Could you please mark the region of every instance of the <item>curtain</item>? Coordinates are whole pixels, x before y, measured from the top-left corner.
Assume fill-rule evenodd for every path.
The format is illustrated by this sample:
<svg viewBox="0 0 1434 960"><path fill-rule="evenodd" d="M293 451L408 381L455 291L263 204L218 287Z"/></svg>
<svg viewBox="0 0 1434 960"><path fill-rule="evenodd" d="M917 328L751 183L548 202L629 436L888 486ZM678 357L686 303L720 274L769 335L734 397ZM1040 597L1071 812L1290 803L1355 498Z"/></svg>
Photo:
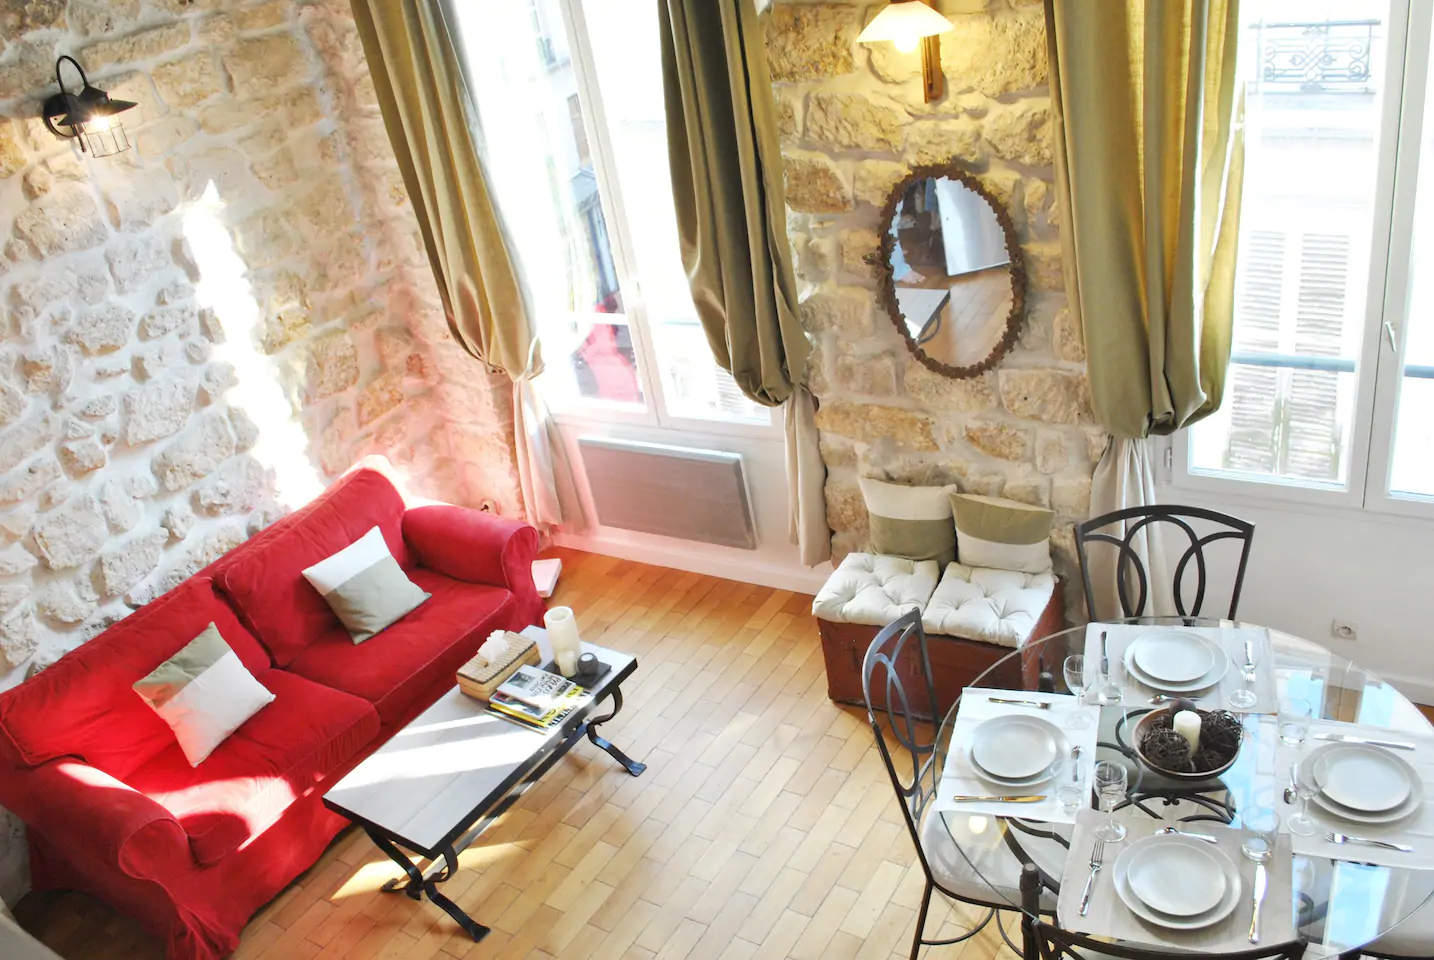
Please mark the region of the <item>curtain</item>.
<svg viewBox="0 0 1434 960"><path fill-rule="evenodd" d="M1053 106L1056 179L1069 306L1083 324L1093 409L1113 438L1093 478L1092 513L1153 502L1153 472L1147 436L1172 433L1215 411L1221 402L1231 343L1235 264L1243 170L1242 94L1237 95L1238 0L1045 0ZM1100 569L1091 571L1093 583L1114 591L1115 551L1100 551ZM1155 612L1173 613L1171 583L1161 578L1162 591L1151 594ZM1143 546L1150 557L1162 556L1153 529Z"/></svg>
<svg viewBox="0 0 1434 960"><path fill-rule="evenodd" d="M826 523L824 494L825 470L818 449L814 399L805 386L806 361L812 347L795 315L795 279L786 227L783 173L763 30L752 0L659 0L670 163L682 254L698 315L718 364L730 372L744 395L765 406L785 406L789 498L792 510L792 534L805 565L814 565L830 557L830 533Z"/></svg>
<svg viewBox="0 0 1434 960"><path fill-rule="evenodd" d="M456 23L443 0L352 0L356 21L390 140L421 230L454 339L476 359L508 375L513 384L515 451L528 521L540 526L564 522L558 483L570 473L563 446L532 381L542 370L541 352L482 170L474 112L462 61Z"/></svg>

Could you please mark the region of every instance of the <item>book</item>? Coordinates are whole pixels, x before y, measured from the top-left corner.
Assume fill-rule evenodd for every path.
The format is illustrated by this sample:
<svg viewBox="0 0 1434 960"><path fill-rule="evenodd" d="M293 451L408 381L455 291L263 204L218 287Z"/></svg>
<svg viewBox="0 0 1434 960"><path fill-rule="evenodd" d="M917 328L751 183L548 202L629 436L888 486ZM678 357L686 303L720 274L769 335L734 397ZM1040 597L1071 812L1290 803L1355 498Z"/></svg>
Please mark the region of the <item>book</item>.
<svg viewBox="0 0 1434 960"><path fill-rule="evenodd" d="M590 701L591 695L583 688L569 683L569 688L559 697L554 700L550 708L544 710L524 701L515 699L496 690L489 700L488 710L495 715L533 729L547 730L559 723L575 710Z"/></svg>
<svg viewBox="0 0 1434 960"><path fill-rule="evenodd" d="M533 561L531 567L534 580L539 596L546 599L551 597L555 589L562 567L562 562L560 558L547 558Z"/></svg>
<svg viewBox="0 0 1434 960"><path fill-rule="evenodd" d="M558 674L550 673L525 664L521 666L501 684L497 688L495 692L509 699L521 701L544 713L548 711L576 685Z"/></svg>

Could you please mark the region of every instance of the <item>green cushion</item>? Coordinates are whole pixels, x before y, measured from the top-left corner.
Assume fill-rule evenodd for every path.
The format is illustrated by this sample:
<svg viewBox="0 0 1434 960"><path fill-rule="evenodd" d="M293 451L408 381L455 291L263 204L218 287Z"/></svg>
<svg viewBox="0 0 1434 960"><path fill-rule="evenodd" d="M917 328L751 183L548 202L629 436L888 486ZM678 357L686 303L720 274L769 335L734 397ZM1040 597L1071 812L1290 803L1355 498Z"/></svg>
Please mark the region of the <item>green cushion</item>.
<svg viewBox="0 0 1434 960"><path fill-rule="evenodd" d="M953 486L933 487L909 486L861 477L859 483L869 516L869 545L873 553L915 560L936 560L943 568L956 558L956 537L951 518L950 496L955 490Z"/></svg>

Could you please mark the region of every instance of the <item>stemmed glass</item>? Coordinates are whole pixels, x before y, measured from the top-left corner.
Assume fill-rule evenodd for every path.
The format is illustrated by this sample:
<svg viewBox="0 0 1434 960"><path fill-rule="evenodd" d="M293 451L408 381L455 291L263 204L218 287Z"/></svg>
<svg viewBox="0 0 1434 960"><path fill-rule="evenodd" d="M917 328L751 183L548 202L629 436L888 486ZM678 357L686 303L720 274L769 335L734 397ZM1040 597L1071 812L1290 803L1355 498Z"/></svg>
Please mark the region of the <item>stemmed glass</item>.
<svg viewBox="0 0 1434 960"><path fill-rule="evenodd" d="M1301 803L1299 811L1286 819L1286 826L1290 833L1302 836L1310 836L1315 834L1321 829L1321 825L1309 815L1309 803L1320 791L1319 777L1316 770L1317 764L1307 763L1295 765L1293 781L1295 792Z"/></svg>
<svg viewBox="0 0 1434 960"><path fill-rule="evenodd" d="M1080 708L1085 704L1084 694L1089 681L1085 655L1076 654L1067 657L1064 662L1063 671L1066 684L1071 693L1076 697L1077 705L1075 709L1070 710L1064 723L1067 728L1075 730L1089 729L1090 719L1086 711Z"/></svg>
<svg viewBox="0 0 1434 960"><path fill-rule="evenodd" d="M1232 664L1240 669L1244 686L1231 693L1228 699L1229 705L1237 709L1250 710L1258 703L1258 697L1251 688L1256 679L1255 671L1260 662L1261 644L1253 639L1246 639L1242 645L1241 653L1231 655Z"/></svg>
<svg viewBox="0 0 1434 960"><path fill-rule="evenodd" d="M1114 812L1116 808L1126 796L1128 774L1124 765L1114 761L1100 761L1094 767L1094 782L1101 808L1110 816L1095 829L1094 834L1098 839L1107 842L1118 842L1124 839L1127 832L1125 827L1116 819Z"/></svg>

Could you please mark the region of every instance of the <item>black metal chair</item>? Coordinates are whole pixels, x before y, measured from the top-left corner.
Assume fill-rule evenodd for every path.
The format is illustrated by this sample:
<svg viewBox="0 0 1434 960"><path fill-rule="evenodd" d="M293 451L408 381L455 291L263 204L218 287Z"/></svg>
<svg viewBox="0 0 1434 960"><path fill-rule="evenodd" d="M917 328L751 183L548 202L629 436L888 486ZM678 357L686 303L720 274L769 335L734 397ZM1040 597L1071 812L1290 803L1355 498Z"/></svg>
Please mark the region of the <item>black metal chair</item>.
<svg viewBox="0 0 1434 960"><path fill-rule="evenodd" d="M1087 607L1091 619L1098 619L1088 557L1088 545L1096 543L1111 544L1117 552L1116 578L1121 617L1144 617L1150 592L1150 582L1147 570L1132 545L1135 537L1152 524L1166 524L1177 528L1188 537L1188 545L1176 565L1173 578L1176 610L1180 616L1199 616L1205 601L1208 576L1205 548L1217 541L1232 540L1241 542L1240 558L1233 584L1227 618L1235 619L1254 531L1254 524L1218 512L1198 507L1154 505L1115 511L1078 524L1074 531ZM1193 561L1195 596L1190 608L1186 610L1183 587ZM1195 520L1212 524L1217 529L1202 536L1195 527ZM1100 532L1104 527L1122 525L1123 533ZM1132 577L1138 590L1133 604L1130 595Z"/></svg>
<svg viewBox="0 0 1434 960"><path fill-rule="evenodd" d="M1041 882L1035 867L1028 865L1022 873L1021 886L1024 908L1023 922L1024 960L1190 960L1190 952L1150 950L1098 941L1084 935L1066 931L1041 916L1037 910ZM1285 943L1220 954L1220 960L1301 960L1306 948L1304 941L1291 941Z"/></svg>
<svg viewBox="0 0 1434 960"><path fill-rule="evenodd" d="M1018 901L1019 862L1010 855L1011 889L1005 898L967 863L935 813L927 810L937 788L936 741L946 706L937 699L920 611L913 609L883 628L873 640L864 658L862 680L869 721L898 799L925 876L925 887L910 956L915 960L921 947L961 943L983 930L1000 907L1013 908ZM931 897L938 890L955 901L986 908L988 912L972 930L951 939L926 939L924 935ZM908 691L902 677L916 678L918 690ZM1001 929L1001 935L1012 948L1020 951ZM925 719L925 705L931 705L931 720Z"/></svg>

